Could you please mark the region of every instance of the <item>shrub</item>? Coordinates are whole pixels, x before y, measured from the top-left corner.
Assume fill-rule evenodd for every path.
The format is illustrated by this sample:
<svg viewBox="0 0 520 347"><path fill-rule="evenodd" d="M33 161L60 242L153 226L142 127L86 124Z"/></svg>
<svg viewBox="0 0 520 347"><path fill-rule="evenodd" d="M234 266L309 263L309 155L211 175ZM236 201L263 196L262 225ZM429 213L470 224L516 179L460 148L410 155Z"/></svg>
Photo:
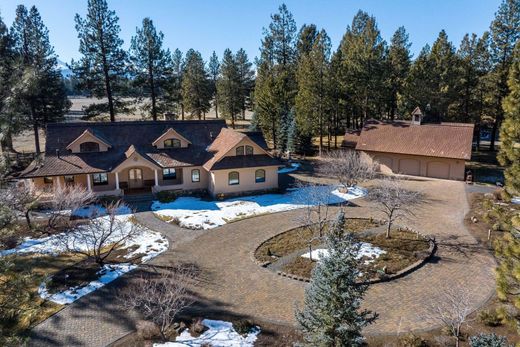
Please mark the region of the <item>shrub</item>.
<svg viewBox="0 0 520 347"><path fill-rule="evenodd" d="M494 327L498 326L502 324L502 320L500 316L496 311L497 310L484 310L479 313L479 320L484 324L488 326Z"/></svg>
<svg viewBox="0 0 520 347"><path fill-rule="evenodd" d="M470 337L469 341L471 347L509 347L512 346L508 344L506 338L502 336L499 336L493 333L491 334L486 334L482 333L475 336Z"/></svg>
<svg viewBox="0 0 520 347"><path fill-rule="evenodd" d="M193 320L193 321L190 328L190 333L196 337L197 336L199 336L207 330L209 329L203 324L203 320L201 318L197 318Z"/></svg>
<svg viewBox="0 0 520 347"><path fill-rule="evenodd" d="M413 334L408 334L399 338L399 346L404 347L424 347L428 346L425 340L424 340L420 337Z"/></svg>
<svg viewBox="0 0 520 347"><path fill-rule="evenodd" d="M143 320L139 320L136 324L136 326L137 334L144 340L152 340L160 337L161 336L159 328L155 323L148 321Z"/></svg>
<svg viewBox="0 0 520 347"><path fill-rule="evenodd" d="M156 194L157 199L162 203L167 203L175 201L178 196L178 193L174 191L161 191Z"/></svg>
<svg viewBox="0 0 520 347"><path fill-rule="evenodd" d="M255 327L251 320L241 319L232 322L233 327L237 333L241 335L245 335L251 332Z"/></svg>

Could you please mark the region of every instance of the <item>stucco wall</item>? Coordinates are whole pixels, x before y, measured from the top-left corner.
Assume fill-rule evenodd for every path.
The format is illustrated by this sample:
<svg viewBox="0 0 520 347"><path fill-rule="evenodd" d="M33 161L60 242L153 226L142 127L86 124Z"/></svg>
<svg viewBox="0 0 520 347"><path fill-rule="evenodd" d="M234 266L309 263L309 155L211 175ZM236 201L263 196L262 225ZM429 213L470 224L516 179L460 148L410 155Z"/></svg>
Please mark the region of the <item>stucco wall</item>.
<svg viewBox="0 0 520 347"><path fill-rule="evenodd" d="M417 167L419 176L445 178L455 180L464 180L465 176L465 160L442 158L398 154L377 152L365 152L373 159L379 162L380 166L380 171L384 173L406 173L402 170L410 170L410 173L415 171ZM442 172L445 167L446 169L447 177L442 177L438 174Z"/></svg>
<svg viewBox="0 0 520 347"><path fill-rule="evenodd" d="M226 170L221 170L211 171L211 182L209 186L209 190L211 194L215 195L223 193L223 194L236 193L259 190L265 190L278 188L278 176L277 167L257 167L253 168L249 168ZM239 184L235 185L228 185L228 174L233 171L239 172ZM259 183L255 183L255 171L259 169L265 170L265 182Z"/></svg>

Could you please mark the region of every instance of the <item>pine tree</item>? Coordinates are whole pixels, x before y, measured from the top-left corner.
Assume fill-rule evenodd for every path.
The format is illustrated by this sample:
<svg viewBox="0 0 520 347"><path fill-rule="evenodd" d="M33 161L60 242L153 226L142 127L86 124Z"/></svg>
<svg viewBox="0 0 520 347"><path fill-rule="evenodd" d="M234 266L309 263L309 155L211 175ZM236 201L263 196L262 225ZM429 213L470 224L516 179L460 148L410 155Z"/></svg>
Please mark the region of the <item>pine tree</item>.
<svg viewBox="0 0 520 347"><path fill-rule="evenodd" d="M184 105L182 97L182 83L185 65L182 52L177 48L172 55L172 72L166 82L165 91L165 103L168 107L176 110L176 116L181 115L182 120L186 119L185 118L184 109Z"/></svg>
<svg viewBox="0 0 520 347"><path fill-rule="evenodd" d="M213 101L215 110L215 115L218 119L218 103L217 84L220 74L220 63L218 57L214 50L208 64L209 73L211 82L211 88Z"/></svg>
<svg viewBox="0 0 520 347"><path fill-rule="evenodd" d="M505 117L500 129L501 146L498 158L501 164L506 167L505 173L506 187L511 193L520 195L520 152L518 145L520 142L520 42L516 44L515 54L511 65L508 83L509 94L504 100L503 106Z"/></svg>
<svg viewBox="0 0 520 347"><path fill-rule="evenodd" d="M493 115L495 119L491 136L490 150L494 150L496 137L501 122L504 116L502 106L503 99L509 94L507 82L512 59L513 50L515 45L520 38L520 0L503 0L490 27L491 47L491 57L493 64L493 70L490 76L490 81L493 86L490 90L492 91L491 97L495 111Z"/></svg>
<svg viewBox="0 0 520 347"><path fill-rule="evenodd" d="M13 147L12 136L20 130L23 124L23 117L19 117L11 112L9 109L7 100L11 93L13 82L15 59L14 44L13 39L1 17L0 18L0 133L1 131L0 145L2 152L14 151Z"/></svg>
<svg viewBox="0 0 520 347"><path fill-rule="evenodd" d="M130 57L130 61L132 65L132 70L135 85L141 88L146 96L150 97L151 101L150 111L153 121L157 120L158 113L164 112L158 99L162 99L163 93L163 89L172 72L172 67L171 54L169 50L162 47L164 36L162 32L157 32L152 20L148 18L144 18L142 22L142 28L137 28L135 36L131 38Z"/></svg>
<svg viewBox="0 0 520 347"><path fill-rule="evenodd" d="M290 153L294 153L296 151L297 139L297 129L295 113L294 108L292 108L286 120L286 123L288 128L285 132L287 135L286 147L286 151Z"/></svg>
<svg viewBox="0 0 520 347"><path fill-rule="evenodd" d="M375 18L360 10L355 16L351 24L344 35L340 44L340 48L342 52L344 73L342 74L345 80L346 92L350 94L353 112L360 127L367 118L380 118L386 103L385 96L387 93L387 87L384 82L385 76L386 42L381 37Z"/></svg>
<svg viewBox="0 0 520 347"><path fill-rule="evenodd" d="M255 86L255 110L259 124L267 138L272 141L275 148L284 147L285 143L277 141L277 137L280 133L282 116L287 115L294 104L294 97L296 93L295 67L296 55L295 43L296 39L296 25L292 15L283 3L279 8L277 13L271 16L271 22L268 29L264 29L264 36L262 42L260 58L257 64L258 70Z"/></svg>
<svg viewBox="0 0 520 347"><path fill-rule="evenodd" d="M297 73L298 89L298 93L296 97L296 118L297 126L303 136L308 136L319 135L319 152L321 156L323 145L323 137L325 133L325 127L326 121L331 112L330 89L330 40L325 30L321 30L316 39L310 52L302 56L299 61Z"/></svg>
<svg viewBox="0 0 520 347"><path fill-rule="evenodd" d="M218 96L221 107L221 112L225 118L231 121L232 128L235 128L236 115L240 112L241 106L240 98L241 94L239 80L239 72L235 56L232 53L230 49L225 49L221 65L221 75L217 83Z"/></svg>
<svg viewBox="0 0 520 347"><path fill-rule="evenodd" d="M88 0L88 11L86 17L82 18L78 13L75 17L76 28L80 42L79 52L84 56L77 62L71 62L73 72L78 80L78 88L88 91L97 98L107 97L108 103L91 109L91 111L99 109L108 111L112 122L116 120L114 115L124 107L124 103L117 99L118 92L123 88L123 79L127 71L126 66L127 57L125 52L122 48L123 40L118 36L121 30L118 22L118 18L113 10L109 10L106 0Z"/></svg>
<svg viewBox="0 0 520 347"><path fill-rule="evenodd" d="M297 60L306 55L311 51L315 41L318 35L318 30L315 24L305 24L300 28L296 45L296 50Z"/></svg>
<svg viewBox="0 0 520 347"><path fill-rule="evenodd" d="M432 62L430 59L430 54L431 50L429 45L425 45L421 50L418 56L413 63L410 69L410 72L406 81L405 93L406 97L405 103L408 107L407 111L411 112L413 108L419 106L422 110L426 110L430 108L430 104L432 101L435 88L433 82L434 79Z"/></svg>
<svg viewBox="0 0 520 347"><path fill-rule="evenodd" d="M400 106L400 102L402 99L405 92L405 85L407 76L408 76L411 64L411 58L409 37L404 27L399 27L392 37L389 49L388 55L389 97L389 115L391 119L395 118L399 111L404 111Z"/></svg>
<svg viewBox="0 0 520 347"><path fill-rule="evenodd" d="M237 74L238 81L237 79L239 90L239 99L240 109L242 113L242 118L245 119L245 113L246 109L250 108L250 95L254 87L254 72L252 68L252 64L249 60L247 54L244 49L240 48L235 55L235 60L238 76Z"/></svg>
<svg viewBox="0 0 520 347"><path fill-rule="evenodd" d="M200 52L190 49L186 54L184 70L182 81L182 98L185 109L200 120L210 108L211 93L209 77L205 68L205 64Z"/></svg>
<svg viewBox="0 0 520 347"><path fill-rule="evenodd" d="M63 80L57 68L57 59L48 37L48 30L45 26L38 11L34 5L28 12L24 5L18 5L16 12L16 17L11 30L13 36L15 53L19 57L15 69L14 83L9 108L18 115L29 115L28 121L34 131L35 148L37 155L41 152L39 140L39 129L51 122L60 121L71 105L66 96Z"/></svg>
<svg viewBox="0 0 520 347"><path fill-rule="evenodd" d="M297 310L296 319L303 333L305 341L309 346L332 346L336 347L349 346L363 346L362 329L376 320L377 314L361 309L362 299L369 286L358 283L360 272L360 261L357 257L360 245L354 239L351 233L345 233L345 214L341 211L326 238L326 244L329 255L319 260L313 272L310 284L306 289L303 310Z"/></svg>

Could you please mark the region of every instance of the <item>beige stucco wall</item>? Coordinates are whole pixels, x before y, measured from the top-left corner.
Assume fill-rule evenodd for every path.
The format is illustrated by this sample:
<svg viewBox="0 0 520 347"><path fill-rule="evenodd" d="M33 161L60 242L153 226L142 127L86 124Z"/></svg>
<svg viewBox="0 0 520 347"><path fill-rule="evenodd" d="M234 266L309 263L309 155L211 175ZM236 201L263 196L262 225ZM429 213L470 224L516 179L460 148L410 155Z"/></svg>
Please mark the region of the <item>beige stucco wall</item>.
<svg viewBox="0 0 520 347"><path fill-rule="evenodd" d="M94 185L92 177L91 178L91 187L93 192L100 195L118 195L120 192L116 190L115 179L115 174L108 173L108 185ZM53 182L52 184L44 184L44 177L33 178L32 181L37 189L46 190L50 190L59 185L63 186L65 185L65 181L63 176L52 176ZM80 175L74 175L74 183L82 186L86 188L88 187L87 174L82 174Z"/></svg>
<svg viewBox="0 0 520 347"><path fill-rule="evenodd" d="M72 143L72 145L68 148L70 149L72 153L79 153L80 151L80 145L85 142L94 142L99 144L99 146L100 152L104 152L108 150L108 146L102 142L100 141L95 137L88 133L87 133L79 137L78 140Z"/></svg>
<svg viewBox="0 0 520 347"><path fill-rule="evenodd" d="M438 174L446 168L447 177L436 177L439 178L445 178L455 180L464 180L465 176L465 161L458 159L439 158L433 157L408 155L388 153L378 152L365 152L373 159L379 163L381 172L386 173L405 173L401 170L410 170L410 172L414 172L417 166L418 174L420 176L431 177L439 176Z"/></svg>
<svg viewBox="0 0 520 347"><path fill-rule="evenodd" d="M278 188L278 169L275 165L270 167L260 167L225 170L216 170L210 172L210 182L208 190L212 195L223 194L229 194L252 191L259 190L265 190ZM239 184L235 185L228 185L228 174L233 171L239 172ZM255 171L259 169L265 170L265 182L259 183L255 183Z"/></svg>

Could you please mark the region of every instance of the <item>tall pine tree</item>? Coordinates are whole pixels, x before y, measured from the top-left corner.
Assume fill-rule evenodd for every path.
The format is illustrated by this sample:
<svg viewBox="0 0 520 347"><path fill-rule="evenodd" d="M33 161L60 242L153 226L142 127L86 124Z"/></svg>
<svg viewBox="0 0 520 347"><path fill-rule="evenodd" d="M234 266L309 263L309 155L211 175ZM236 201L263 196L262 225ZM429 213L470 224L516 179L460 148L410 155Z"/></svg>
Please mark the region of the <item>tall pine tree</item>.
<svg viewBox="0 0 520 347"><path fill-rule="evenodd" d="M200 120L210 110L211 91L209 77L205 67L205 64L200 52L190 49L186 54L184 69L182 80L182 94L183 104L185 108L192 116L196 116Z"/></svg>
<svg viewBox="0 0 520 347"><path fill-rule="evenodd" d="M326 238L328 256L321 258L314 268L310 284L306 289L303 309L296 312L296 319L303 334L306 344L310 346L337 347L349 346L354 347L363 345L362 329L376 320L377 314L361 309L362 300L369 286L358 284L360 272L359 268L361 264L358 258L360 244L355 241L351 233L345 233L345 214L341 211Z"/></svg>
<svg viewBox="0 0 520 347"><path fill-rule="evenodd" d="M404 110L400 105L402 104L403 96L405 92L405 87L406 79L409 73L411 64L411 58L409 37L404 27L399 27L392 37L388 54L388 64L389 100L389 115L392 120L400 113L402 114Z"/></svg>
<svg viewBox="0 0 520 347"><path fill-rule="evenodd" d="M236 115L239 113L242 105L240 101L241 91L239 81L239 73L236 60L230 49L226 49L224 52L221 67L221 75L217 83L218 96L221 107L221 112L226 119L231 121L232 128L235 128Z"/></svg>
<svg viewBox="0 0 520 347"><path fill-rule="evenodd" d="M254 72L252 68L252 64L249 60L247 54L244 49L240 48L235 55L235 59L237 70L238 75L239 97L240 109L242 113L242 118L245 119L245 113L246 109L250 108L250 95L254 87Z"/></svg>
<svg viewBox="0 0 520 347"><path fill-rule="evenodd" d="M218 105L219 107L217 88L217 82L219 78L220 74L220 63L217 55L214 50L208 64L209 74L211 82L211 90L215 112L216 119L218 117Z"/></svg>
<svg viewBox="0 0 520 347"><path fill-rule="evenodd" d="M118 22L118 18L114 10L109 10L106 0L88 0L88 9L86 17L82 18L78 13L75 17L76 28L80 42L79 51L83 57L77 62L72 62L73 71L78 81L78 88L89 92L97 98L107 97L107 103L89 109L94 114L104 110L109 113L111 122L115 121L116 113L124 108L124 103L116 97L123 86L124 77L127 71L126 66L127 57L126 52L122 49L123 41L119 36L121 30Z"/></svg>
<svg viewBox="0 0 520 347"><path fill-rule="evenodd" d="M271 15L271 22L268 28L264 30L264 37L262 41L260 58L257 63L258 69L255 87L255 111L259 124L267 138L272 141L275 148L284 150L285 142L276 140L280 135L284 138L283 130L281 126L282 118L289 113L294 104L294 99L296 92L295 70L296 52L295 44L296 38L296 25L292 15L284 3L279 7L278 13Z"/></svg>
<svg viewBox="0 0 520 347"><path fill-rule="evenodd" d="M54 50L49 41L48 30L44 24L38 11L34 5L28 12L24 5L18 5L16 12L16 17L11 30L13 36L18 63L15 67L16 75L12 91L10 107L11 111L21 115L28 115L28 122L31 126L34 133L35 149L37 154L41 153L39 134L39 129L44 128L47 123L60 121L71 105L66 96L65 88L61 74L57 67L57 60Z"/></svg>
<svg viewBox="0 0 520 347"><path fill-rule="evenodd" d="M145 96L150 98L151 102L149 108L153 121L157 120L158 113L163 113L165 110L161 107L160 102L163 96L163 89L166 83L171 76L172 72L172 67L171 54L169 50L162 47L164 36L162 32L157 32L152 20L148 18L144 18L142 22L142 27L136 29L136 35L131 39L130 58L134 80L134 84L141 89Z"/></svg>

